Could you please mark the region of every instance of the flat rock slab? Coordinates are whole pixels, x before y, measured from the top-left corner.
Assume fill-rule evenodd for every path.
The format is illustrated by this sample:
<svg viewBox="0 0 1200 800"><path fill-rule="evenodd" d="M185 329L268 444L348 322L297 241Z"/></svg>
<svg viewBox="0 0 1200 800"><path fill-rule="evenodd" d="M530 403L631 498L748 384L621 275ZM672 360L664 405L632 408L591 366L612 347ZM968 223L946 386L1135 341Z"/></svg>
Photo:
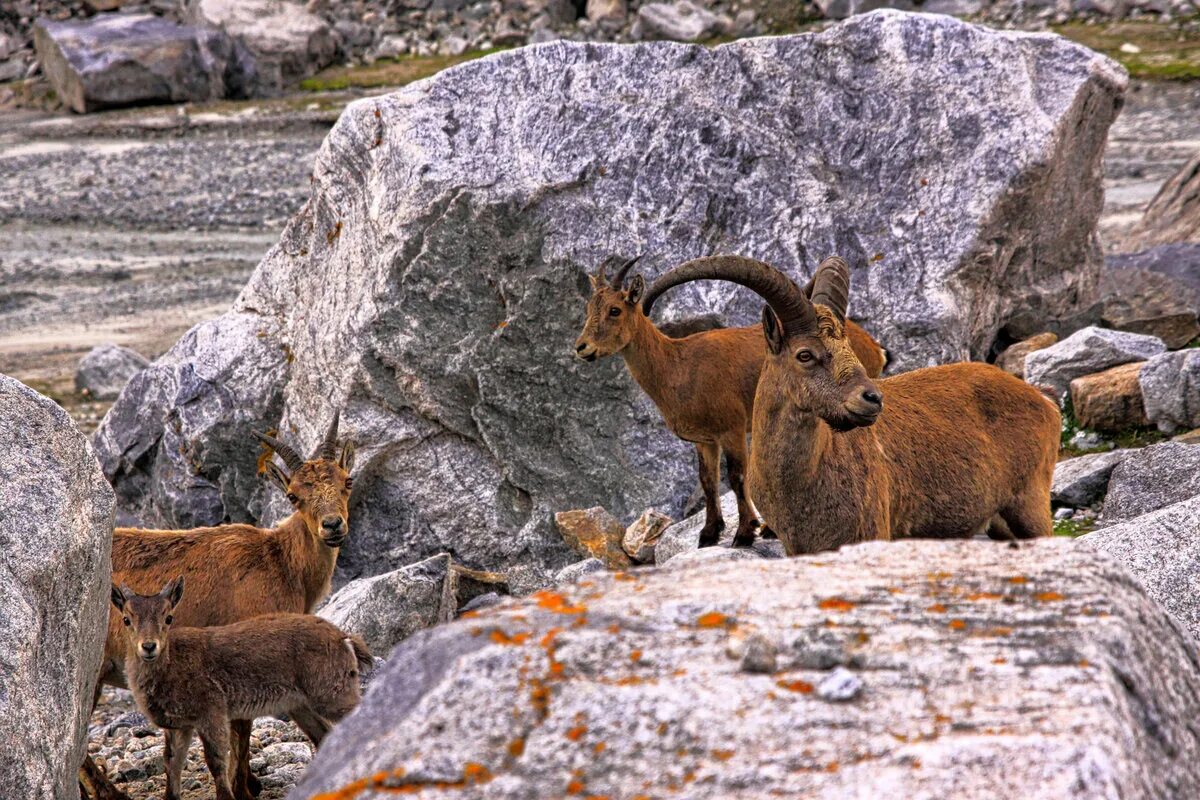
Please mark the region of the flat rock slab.
<svg viewBox="0 0 1200 800"><path fill-rule="evenodd" d="M1126 521L1200 494L1200 446L1178 442L1165 442L1130 451L1113 470L1109 479L1101 521L1105 525Z"/></svg>
<svg viewBox="0 0 1200 800"><path fill-rule="evenodd" d="M1200 708L1200 678L1193 640L1145 595L1122 565L1070 541L1045 540L1015 549L994 542L875 542L819 557L718 564L682 570L603 575L416 635L398 648L364 701L325 741L292 797L385 798L404 790L430 799L457 785L479 798L666 795L706 798L783 796L825 798L909 797L1132 798L1188 797L1200 794L1200 740L1192 727Z"/></svg>
<svg viewBox="0 0 1200 800"><path fill-rule="evenodd" d="M104 14L86 20L63 22L41 20L34 26L34 39L41 66L63 102L79 114L106 108L144 104L207 101L243 94L254 71L253 62L227 35L218 30L178 24L152 15Z"/></svg>
<svg viewBox="0 0 1200 800"><path fill-rule="evenodd" d="M994 31L938 16L877 12L814 34L740 40L714 48L660 42L626 46L558 42L499 53L347 107L315 160L311 198L261 264L230 313L212 323L209 354L190 336L162 360L176 374L190 361L231 364L224 376L174 397L174 376L150 377L127 389L110 417L123 425L102 456L123 500L149 518L175 518L212 508L214 482L226 515L275 517L287 511L284 498L246 491L256 485L254 453L228 454L227 440L249 441L255 419L294 434L301 449L312 448L335 407L343 408L343 432L358 445L355 530L338 559L351 574L379 573L448 550L467 565L493 571L527 564L551 574L575 559L553 527L553 513L602 503L624 521L652 506L677 517L695 481L694 450L670 433L618 358L586 365L570 346L582 326L590 272L612 255L642 253L649 277L685 259L714 252L736 252L765 259L805 281L823 256L840 251L855 266L852 310L898 358L897 369L984 355L1011 316L1031 310L1050 317L1072 312L1093 293L1101 262L1094 226L1103 201L1100 166L1107 129L1122 101L1126 78L1116 63L1058 37ZM665 320L713 313L729 323L759 319L761 299L722 283L682 286L659 302ZM130 464L117 446L159 440L171 442Z"/></svg>
<svg viewBox="0 0 1200 800"><path fill-rule="evenodd" d="M108 617L114 497L86 440L60 406L13 379L0 375L0 750L0 795L12 799L73 800L78 797L77 772L85 754L93 690L99 669Z"/></svg>

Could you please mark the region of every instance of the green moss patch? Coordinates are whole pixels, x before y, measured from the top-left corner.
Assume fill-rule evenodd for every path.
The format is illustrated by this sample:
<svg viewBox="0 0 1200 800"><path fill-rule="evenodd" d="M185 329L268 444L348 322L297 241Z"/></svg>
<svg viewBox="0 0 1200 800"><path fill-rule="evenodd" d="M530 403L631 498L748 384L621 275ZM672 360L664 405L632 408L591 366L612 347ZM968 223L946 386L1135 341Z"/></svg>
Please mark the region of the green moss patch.
<svg viewBox="0 0 1200 800"><path fill-rule="evenodd" d="M1200 79L1200 32L1185 30L1177 25L1145 21L1127 21L1107 24L1087 24L1075 22L1051 28L1057 33L1106 55L1122 64L1134 78L1179 81Z"/></svg>

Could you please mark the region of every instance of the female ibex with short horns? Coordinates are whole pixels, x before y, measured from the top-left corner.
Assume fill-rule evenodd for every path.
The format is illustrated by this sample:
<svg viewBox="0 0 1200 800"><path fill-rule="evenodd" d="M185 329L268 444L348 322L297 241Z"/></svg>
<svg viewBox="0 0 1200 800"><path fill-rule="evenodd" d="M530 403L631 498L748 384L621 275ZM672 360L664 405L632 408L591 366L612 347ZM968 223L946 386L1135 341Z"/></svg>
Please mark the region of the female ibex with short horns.
<svg viewBox="0 0 1200 800"><path fill-rule="evenodd" d="M700 482L706 500L706 520L699 537L700 547L715 545L724 526L719 498L720 456L725 453L730 485L738 502L739 525L734 540L735 547L752 544L758 519L743 483L748 451L745 439L750 430L755 392L765 353L761 325L703 331L677 340L664 334L647 318L652 304L661 294L680 282L672 272L660 277L647 289L641 275L635 275L626 288L625 279L637 258L622 265L610 284L603 265L590 280L594 292L588 302L585 326L575 345L576 356L587 361L619 352L635 380L658 407L667 426L678 437L693 444L697 450ZM849 321L845 326L851 346L871 375L878 375L886 364L886 352L864 329Z"/></svg>
<svg viewBox="0 0 1200 800"><path fill-rule="evenodd" d="M904 537L967 537L984 530L997 514L1018 539L1052 534L1049 492L1059 444L1061 420L1056 406L1033 387L993 366L966 362L922 369L875 381L869 378L848 342L845 317L849 294L849 269L844 259L826 258L814 276L811 298L783 273L758 261L736 256L716 256L688 261L668 273L673 283L716 278L749 287L768 301L763 316L766 355L755 398L748 488L790 555L817 552L860 541Z"/></svg>
<svg viewBox="0 0 1200 800"><path fill-rule="evenodd" d="M284 461L287 471L269 459L265 463L265 476L285 492L295 511L271 530L240 523L188 530L115 529L112 549L113 581L144 593L156 592L167 580L184 575L190 591L174 613L181 626L194 627L223 625L271 612L309 613L328 592L338 553L349 533L348 516L353 450L349 443L339 450L337 440L340 413L335 412L328 430L311 457L307 460L285 443L259 432L254 435ZM123 672L125 645L121 616L114 611L109 617L107 638L95 700L104 684L127 686ZM240 800L249 800L257 791L257 781L248 769L250 721L235 720L232 727L235 756L234 791ZM122 796L93 764L86 758L80 779L96 798L118 798Z"/></svg>

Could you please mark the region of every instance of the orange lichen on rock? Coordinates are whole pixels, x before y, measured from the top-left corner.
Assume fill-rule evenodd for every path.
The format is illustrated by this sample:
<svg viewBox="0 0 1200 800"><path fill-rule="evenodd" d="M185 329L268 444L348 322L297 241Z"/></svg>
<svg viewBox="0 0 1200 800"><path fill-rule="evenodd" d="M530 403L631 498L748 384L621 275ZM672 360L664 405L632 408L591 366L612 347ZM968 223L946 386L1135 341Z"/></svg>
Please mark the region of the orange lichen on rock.
<svg viewBox="0 0 1200 800"><path fill-rule="evenodd" d="M528 641L531 635L529 632L522 632L512 635L507 634L506 632L500 629L493 629L490 634L490 637L493 642L504 645L521 645Z"/></svg>
<svg viewBox="0 0 1200 800"><path fill-rule="evenodd" d="M1041 602L1051 602L1060 601L1064 599L1063 595L1061 593L1053 591L1045 591L1047 592L1042 592L1035 595L1035 599Z"/></svg>
<svg viewBox="0 0 1200 800"><path fill-rule="evenodd" d="M579 605L573 605L567 602L566 598L561 593L545 590L533 593L533 597L537 602L539 607L555 613L566 614L580 614L586 612L586 607Z"/></svg>
<svg viewBox="0 0 1200 800"><path fill-rule="evenodd" d="M932 613L943 613L946 611L946 607L940 603L935 603L927 608L926 611Z"/></svg>
<svg viewBox="0 0 1200 800"><path fill-rule="evenodd" d="M962 630L966 628L966 623L964 620L955 618L957 619L952 619L949 623L949 627L953 630Z"/></svg>
<svg viewBox="0 0 1200 800"><path fill-rule="evenodd" d="M565 734L566 738L572 741L578 741L586 734L588 729L586 725L578 725L568 730Z"/></svg>
<svg viewBox="0 0 1200 800"><path fill-rule="evenodd" d="M733 757L736 751L732 750L726 750L721 749L712 751L713 757L720 761L727 761Z"/></svg>
<svg viewBox="0 0 1200 800"><path fill-rule="evenodd" d="M995 600L1000 599L1003 595L996 592L976 592L966 596L968 600L974 602L984 600Z"/></svg>
<svg viewBox="0 0 1200 800"><path fill-rule="evenodd" d="M1023 576L1012 576L1007 579L1008 582L1012 584L1024 584L1028 582L1027 578Z"/></svg>
<svg viewBox="0 0 1200 800"><path fill-rule="evenodd" d="M525 748L525 740L522 738L516 738L509 742L507 746L507 751L510 756L517 759L523 755Z"/></svg>
<svg viewBox="0 0 1200 800"><path fill-rule="evenodd" d="M776 685L789 691L805 694L813 692L813 685L803 680L798 679L793 681L780 680L776 681Z"/></svg>
<svg viewBox="0 0 1200 800"><path fill-rule="evenodd" d="M842 612L847 612L855 607L854 603L839 597L831 597L823 600L818 603L818 608L825 610L830 610Z"/></svg>
<svg viewBox="0 0 1200 800"><path fill-rule="evenodd" d="M697 618L697 626L703 628L711 628L724 627L730 625L732 621L727 615L714 611L703 614Z"/></svg>
<svg viewBox="0 0 1200 800"><path fill-rule="evenodd" d="M634 662L640 661L642 657L642 651L637 649L630 652L630 660Z"/></svg>

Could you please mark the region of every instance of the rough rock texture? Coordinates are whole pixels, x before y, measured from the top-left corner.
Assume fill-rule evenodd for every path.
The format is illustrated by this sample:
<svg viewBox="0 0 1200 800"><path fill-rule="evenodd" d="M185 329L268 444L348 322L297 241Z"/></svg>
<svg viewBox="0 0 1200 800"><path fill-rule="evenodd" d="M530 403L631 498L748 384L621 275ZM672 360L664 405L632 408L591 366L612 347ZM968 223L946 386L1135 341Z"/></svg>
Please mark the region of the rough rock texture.
<svg viewBox="0 0 1200 800"><path fill-rule="evenodd" d="M1056 464L1051 489L1051 499L1053 503L1074 508L1085 508L1104 499L1112 472L1133 450L1121 449L1107 452L1087 454L1063 460Z"/></svg>
<svg viewBox="0 0 1200 800"><path fill-rule="evenodd" d="M627 555L636 563L653 563L655 559L654 555L657 542L663 531L673 522L672 518L653 509L649 509L645 512L626 529L623 537L622 546Z"/></svg>
<svg viewBox="0 0 1200 800"><path fill-rule="evenodd" d="M1164 442L1138 450L1133 450L1113 471L1110 478L1101 521L1106 525L1125 521L1200 494L1200 446L1174 442Z"/></svg>
<svg viewBox="0 0 1200 800"><path fill-rule="evenodd" d="M1200 325L1197 321L1197 311L1200 307L1200 293L1188 283L1178 278L1143 268L1105 269L1101 283L1104 308L1100 319L1106 327L1155 336L1163 340L1168 349L1176 349L1184 346L1200 335Z"/></svg>
<svg viewBox="0 0 1200 800"><path fill-rule="evenodd" d="M343 630L363 637L374 655L385 658L396 644L417 631L452 619L457 607L449 555L440 555L389 573L352 581L335 593L317 613Z"/></svg>
<svg viewBox="0 0 1200 800"><path fill-rule="evenodd" d="M114 499L86 440L58 405L9 377L0 375L0 542L0 726L0 792L4 797L72 800L78 797L76 773L85 753L88 718L105 635L110 584L110 554Z"/></svg>
<svg viewBox="0 0 1200 800"><path fill-rule="evenodd" d="M1200 191L1200 153L1189 161L1173 176L1164 183L1145 211L1139 224L1130 234L1129 241L1145 249L1156 245L1173 244L1187 242L1200 244L1200 206L1197 202L1197 196Z"/></svg>
<svg viewBox="0 0 1200 800"><path fill-rule="evenodd" d="M1148 425L1138 376L1144 362L1133 362L1105 370L1101 372L1077 378L1070 382L1070 395L1075 416L1082 428L1114 433Z"/></svg>
<svg viewBox="0 0 1200 800"><path fill-rule="evenodd" d="M88 393L91 397L102 400L114 400L132 377L149 365L149 361L138 353L128 348L113 344L103 344L97 346L87 353L81 360L75 376L76 391Z"/></svg>
<svg viewBox="0 0 1200 800"><path fill-rule="evenodd" d="M1030 354L1025 361L1025 380L1031 384L1048 388L1058 397L1066 393L1072 380L1130 362L1147 360L1165 351L1164 343L1155 337L1094 327L1081 329L1058 343Z"/></svg>
<svg viewBox="0 0 1200 800"><path fill-rule="evenodd" d="M690 516L668 527L661 533L655 546L655 563L660 566L685 553L699 551L699 534L705 522L705 515L702 509L699 513ZM721 496L721 508L725 526L720 535L719 548L730 549L739 524L739 517L735 494L730 491ZM756 538L752 549L767 557L783 557L782 543L775 539L768 539Z"/></svg>
<svg viewBox="0 0 1200 800"><path fill-rule="evenodd" d="M305 10L303 5L283 0L191 0L190 11L196 23L219 28L244 43L255 59L257 71L252 94L267 95L279 92L294 81L312 74L331 63L337 51L337 43L330 27L323 19Z"/></svg>
<svg viewBox="0 0 1200 800"><path fill-rule="evenodd" d="M555 575L554 581L555 585L559 585L576 582L592 574L605 571L604 562L596 558L589 558L567 566L558 571Z"/></svg>
<svg viewBox="0 0 1200 800"><path fill-rule="evenodd" d="M177 24L152 15L103 15L84 21L62 22L40 21L34 29L39 60L59 97L71 109L79 113L105 108L137 104L203 101L244 95L254 73L253 62L229 37L219 31Z"/></svg>
<svg viewBox="0 0 1200 800"><path fill-rule="evenodd" d="M1114 281L1120 281L1119 273L1126 270L1149 271L1169 277L1189 287L1191 291L1185 294L1183 298L1192 308L1200 307L1194 303L1200 290L1200 244L1186 243L1177 243L1161 245L1133 253L1113 254L1106 257L1106 265L1110 267L1110 274L1114 274Z"/></svg>
<svg viewBox="0 0 1200 800"><path fill-rule="evenodd" d="M1127 567L1151 597L1194 637L1200 640L1200 602L1196 590L1196 576L1200 566L1200 498L1194 497L1173 504L1123 523L1100 529L1079 539L1080 544L1112 557Z"/></svg>
<svg viewBox="0 0 1200 800"><path fill-rule="evenodd" d="M586 510L572 510L555 514L555 523L565 542L580 556L598 558L610 569L622 569L633 565L630 557L623 549L625 526L602 507L597 506Z"/></svg>
<svg viewBox="0 0 1200 800"><path fill-rule="evenodd" d="M571 357L589 291L585 273L612 254L645 252L648 274L703 253L736 251L767 259L803 279L826 253L840 250L856 264L854 310L907 367L985 352L1008 315L1033 303L1046 314L1068 311L1093 289L1099 262L1094 226L1101 202L1099 154L1126 80L1114 63L1056 37L994 32L941 17L876 12L818 34L745 40L712 48L661 43L624 47L556 43L498 54L347 108L316 159L312 198L259 268L232 311L205 330L232 355L198 352L194 335L167 354L168 374L190 363L237 360L238 368L193 389L184 406L127 387L97 441L148 442L130 480L110 468L123 450L102 445L105 466L125 501L155 517L175 517L219 494L226 515L240 519L251 513L242 493L254 484L252 448L227 461L205 460L203 474L185 467L219 442L247 441L249 425L282 397L280 427L311 448L334 406L343 406L342 431L359 445L354 513L357 527L338 562L351 576L385 571L446 550L468 565L496 570L517 563L557 570L573 559L552 526L553 512L603 503L622 520L653 506L677 516L695 480L692 449L671 434L617 358L586 365ZM729 322L757 320L762 304L749 293L710 283L682 287L659 302L669 319L716 311ZM221 422L169 434L177 415ZM148 473L164 476L153 497L136 481ZM279 326L259 339L248 318ZM236 372L243 369L271 384L246 386ZM266 517L284 511L282 499L272 497ZM177 446L150 450L165 435ZM289 365L277 366L286 343Z"/></svg>
<svg viewBox="0 0 1200 800"><path fill-rule="evenodd" d="M816 557L718 564L681 570L595 576L560 593L548 593L414 636L398 648L360 707L326 739L292 796L298 799L357 785L357 800L383 800L396 792L371 789L374 781L433 798L444 793L435 786L462 783L477 798L604 796L887 798L1016 797L1041 800L1188 797L1200 794L1200 741L1193 731L1200 701L1195 642L1141 591L1122 565L1070 541L1046 540L1014 549L991 542L875 542Z"/></svg>
<svg viewBox="0 0 1200 800"><path fill-rule="evenodd" d="M1002 369L1020 378L1024 378L1024 367L1026 358L1030 353L1049 347L1058 341L1057 335L1051 332L1044 332L1018 342L1005 349L996 359L995 364Z"/></svg>
<svg viewBox="0 0 1200 800"><path fill-rule="evenodd" d="M1161 431L1168 433L1200 427L1200 349L1187 349L1160 355L1150 360L1138 374L1147 418Z"/></svg>

